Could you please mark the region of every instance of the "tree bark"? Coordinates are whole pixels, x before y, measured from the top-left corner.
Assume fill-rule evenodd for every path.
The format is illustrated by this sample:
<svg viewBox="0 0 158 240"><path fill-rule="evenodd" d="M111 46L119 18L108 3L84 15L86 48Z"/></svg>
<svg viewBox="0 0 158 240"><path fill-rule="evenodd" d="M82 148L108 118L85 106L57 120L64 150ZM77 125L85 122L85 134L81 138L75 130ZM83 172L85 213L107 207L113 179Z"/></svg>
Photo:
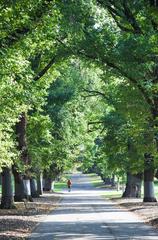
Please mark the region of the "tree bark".
<svg viewBox="0 0 158 240"><path fill-rule="evenodd" d="M3 167L2 178L2 190L1 207L3 209L10 209L15 208L14 203L13 189L12 182L12 176L11 169L7 167L5 167L4 169Z"/></svg>
<svg viewBox="0 0 158 240"><path fill-rule="evenodd" d="M27 165L30 163L28 155L27 145L26 136L26 130L27 122L27 118L25 113L22 113L19 121L16 125L16 132L18 145L18 149L21 153L21 159L24 164Z"/></svg>
<svg viewBox="0 0 158 240"><path fill-rule="evenodd" d="M28 201L33 201L33 200L31 196L31 188L30 179L25 177L23 178L24 188L25 199L30 200Z"/></svg>
<svg viewBox="0 0 158 240"><path fill-rule="evenodd" d="M13 166L13 170L15 186L15 192L14 197L15 201L20 202L24 201L26 199L30 201L32 201L31 192L30 179L25 177L20 173L16 170L15 166Z"/></svg>
<svg viewBox="0 0 158 240"><path fill-rule="evenodd" d="M35 198L39 197L39 195L37 187L37 180L34 178L33 177L30 181L31 191L31 197Z"/></svg>
<svg viewBox="0 0 158 240"><path fill-rule="evenodd" d="M43 193L43 177L41 173L40 173L37 178L37 191L39 195L42 195Z"/></svg>
<svg viewBox="0 0 158 240"><path fill-rule="evenodd" d="M14 180L15 186L15 192L14 197L15 201L20 202L24 201L25 197L25 193L24 188L23 178L22 174L18 172L15 166L15 164L12 169L13 169Z"/></svg>
<svg viewBox="0 0 158 240"><path fill-rule="evenodd" d="M52 189L52 179L50 178L46 178L44 179L44 183L43 190L46 191L51 191Z"/></svg>
<svg viewBox="0 0 158 240"><path fill-rule="evenodd" d="M137 198L141 198L141 192L143 177L143 173L139 173L135 175L137 176L136 177L135 182L137 187L136 196Z"/></svg>
<svg viewBox="0 0 158 240"><path fill-rule="evenodd" d="M152 154L145 153L144 158L145 162L144 160L144 166L145 164L144 169L144 197L143 201L146 202L157 202L155 195L154 188L154 171L155 173L154 165L154 161L152 156L150 155Z"/></svg>
<svg viewBox="0 0 158 240"><path fill-rule="evenodd" d="M115 175L113 173L111 180L111 186L114 187L115 187L116 183L115 185Z"/></svg>
<svg viewBox="0 0 158 240"><path fill-rule="evenodd" d="M55 181L53 179L52 184L52 191L54 191Z"/></svg>
<svg viewBox="0 0 158 240"><path fill-rule="evenodd" d="M125 190L122 196L122 198L126 198L130 197L131 189L131 173L127 172L127 174L126 185Z"/></svg>
<svg viewBox="0 0 158 240"><path fill-rule="evenodd" d="M28 151L27 147L26 134L27 118L25 113L22 113L19 121L16 125L16 132L18 145L18 149L21 153L21 155L20 157L22 162L25 166L29 165L30 161L29 160ZM20 174L14 166L14 170L15 188L15 200L18 201L22 201L25 199L32 201L31 195L30 180L27 176L27 172L25 172L25 175Z"/></svg>
<svg viewBox="0 0 158 240"><path fill-rule="evenodd" d="M134 175L129 172L127 174L127 180L125 190L122 196L124 198L140 198L141 196L141 192L142 178L142 174L140 173Z"/></svg>
<svg viewBox="0 0 158 240"><path fill-rule="evenodd" d="M106 185L111 185L111 179L108 177L102 177L102 179Z"/></svg>

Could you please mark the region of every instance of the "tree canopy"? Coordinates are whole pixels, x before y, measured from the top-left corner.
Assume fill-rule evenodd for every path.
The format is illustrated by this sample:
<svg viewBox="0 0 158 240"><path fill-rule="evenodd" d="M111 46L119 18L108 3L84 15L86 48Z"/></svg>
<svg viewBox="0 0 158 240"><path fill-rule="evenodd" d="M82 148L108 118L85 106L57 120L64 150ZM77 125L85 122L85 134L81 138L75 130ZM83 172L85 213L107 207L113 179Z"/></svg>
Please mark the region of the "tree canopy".
<svg viewBox="0 0 158 240"><path fill-rule="evenodd" d="M142 0L138 1L88 0L69 1L43 0L34 1L30 0L18 1L1 1L0 26L0 61L1 65L0 80L0 144L0 168L15 166L18 172L34 176L39 172L47 171L51 175L55 177L78 162L82 163L85 171L95 166L102 174L118 174L128 172L136 173L145 169L144 156L151 156L147 159L154 160L154 169L157 169L157 162L158 94L158 80L157 49L158 34L157 1ZM17 126L22 120L25 116L25 122L21 133L17 133ZM22 160L27 153L28 162Z"/></svg>

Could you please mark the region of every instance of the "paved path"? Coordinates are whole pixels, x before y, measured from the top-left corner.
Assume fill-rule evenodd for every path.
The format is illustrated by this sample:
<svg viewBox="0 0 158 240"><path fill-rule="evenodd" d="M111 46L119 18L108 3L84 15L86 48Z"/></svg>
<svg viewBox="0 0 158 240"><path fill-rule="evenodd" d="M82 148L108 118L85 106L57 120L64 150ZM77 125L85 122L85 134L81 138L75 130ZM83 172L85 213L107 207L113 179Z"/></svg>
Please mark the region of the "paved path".
<svg viewBox="0 0 158 240"><path fill-rule="evenodd" d="M93 187L88 181L88 179L83 175L76 174L72 176L73 188L70 194L66 190L63 195L64 197L59 206L55 211L48 215L44 222L38 225L38 226L32 234L29 240L88 240L136 240L134 239L145 240L149 239L152 240L158 240L158 231L154 230L153 228L142 223L142 220L133 213L129 212L125 209L121 209L114 204L101 198L100 196L102 192Z"/></svg>

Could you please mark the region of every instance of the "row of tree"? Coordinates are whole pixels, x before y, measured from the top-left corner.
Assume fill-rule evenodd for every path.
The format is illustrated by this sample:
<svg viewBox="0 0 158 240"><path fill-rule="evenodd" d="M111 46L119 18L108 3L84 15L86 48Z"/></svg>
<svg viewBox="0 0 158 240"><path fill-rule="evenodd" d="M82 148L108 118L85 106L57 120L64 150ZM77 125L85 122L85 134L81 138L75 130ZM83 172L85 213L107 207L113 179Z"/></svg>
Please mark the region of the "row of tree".
<svg viewBox="0 0 158 240"><path fill-rule="evenodd" d="M139 177L144 173L144 201L156 201L153 183L155 171L157 167L157 127L158 107L157 46L158 36L157 5L156 1L140 0L141 1L86 0L72 1L41 0L35 1L31 0L19 1L2 1L1 6L2 11L0 17L1 21L0 54L1 70L0 95L1 101L0 122L0 165L2 173L2 199L1 206L5 208L13 207L13 189L11 183L11 171L14 176L14 191L15 199L20 201L25 198L31 199L30 180L32 184L32 188L37 190L35 181L37 177L40 186L41 174L49 178L44 182L50 185L44 189L50 189L51 180L68 167L71 167L73 162L80 154L84 155L84 165L91 166L94 160L104 177L109 172L119 174L126 172L128 176L133 174ZM100 148L93 144L97 135L100 140ZM36 195L32 189L32 196ZM92 162L88 161L92 157Z"/></svg>
<svg viewBox="0 0 158 240"><path fill-rule="evenodd" d="M138 152L137 163L140 156L143 161L141 167L144 171L144 201L156 201L153 183L155 171L157 167L157 125L158 109L157 72L157 30L158 26L157 17L157 2L144 0L139 1L121 0L116 2L112 0L106 1L99 0L97 1L82 1L78 7L73 1L67 2L67 10L62 12L65 20L66 18L70 29L69 33L74 30L74 26L76 26L80 36L74 36L73 41L72 51L81 56L94 61L104 70L106 81L112 82L113 78L123 79L123 85L129 85L130 93L127 99L130 103L131 94L133 88L138 93L137 97L141 102L142 106L145 105L144 109L145 113L142 121L141 117L142 111L135 112L139 117L140 123L132 123L134 130L136 127L136 133L131 135L132 132L129 126L129 122L131 123L131 119L125 119L128 136L128 140L126 146L127 150L126 153L134 152ZM120 157L123 152L120 147L115 149ZM140 148L136 149L137 141L141 141ZM120 139L120 134L116 137L117 143L124 138ZM110 136L115 133L113 131L107 130ZM118 109L116 109L117 113L115 116L119 115ZM70 46L70 42L64 44ZM88 13L84 10L88 8ZM79 14L75 11L79 10ZM131 161L129 164L132 165ZM71 23L70 21L71 14ZM123 120L124 123L124 115Z"/></svg>

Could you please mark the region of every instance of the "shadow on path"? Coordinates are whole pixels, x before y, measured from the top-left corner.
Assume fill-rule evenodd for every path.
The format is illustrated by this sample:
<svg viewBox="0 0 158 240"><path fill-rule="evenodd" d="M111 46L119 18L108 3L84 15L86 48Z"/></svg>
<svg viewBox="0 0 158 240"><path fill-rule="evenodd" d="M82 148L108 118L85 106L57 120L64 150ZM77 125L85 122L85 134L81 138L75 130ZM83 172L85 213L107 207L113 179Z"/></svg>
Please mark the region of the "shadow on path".
<svg viewBox="0 0 158 240"><path fill-rule="evenodd" d="M120 208L115 204L100 197L104 191L95 188L89 183L87 178L83 175L74 175L72 179L73 185L73 190L70 194L64 191L64 197L59 206L55 211L48 215L47 219L36 228L34 232L29 239L32 240L57 240L74 239L91 240L95 239L99 240L103 239L114 240L118 239L123 240L135 240L133 239L146 240L148 239L153 240L158 240L158 232L151 227L143 224L142 220L137 217L134 213L128 212L125 208Z"/></svg>

